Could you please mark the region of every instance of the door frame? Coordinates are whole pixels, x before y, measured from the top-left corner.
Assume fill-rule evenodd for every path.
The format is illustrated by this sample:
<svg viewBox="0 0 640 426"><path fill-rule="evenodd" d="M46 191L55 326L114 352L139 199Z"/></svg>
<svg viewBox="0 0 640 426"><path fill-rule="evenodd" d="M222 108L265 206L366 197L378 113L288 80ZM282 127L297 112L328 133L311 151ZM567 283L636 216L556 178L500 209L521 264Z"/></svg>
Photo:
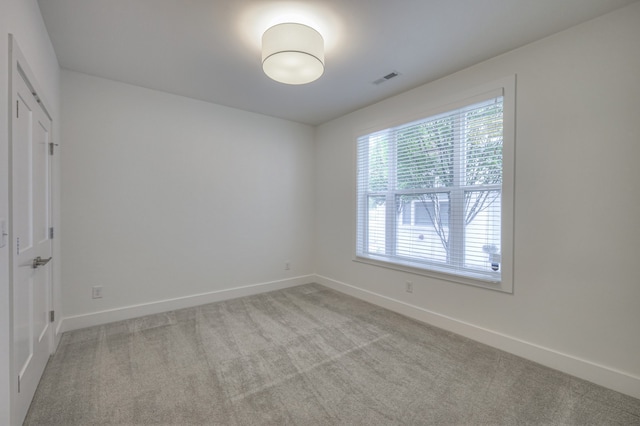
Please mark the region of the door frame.
<svg viewBox="0 0 640 426"><path fill-rule="evenodd" d="M51 135L53 136L54 121L51 112L50 104L46 100L34 74L31 69L13 34L9 34L9 107L8 128L9 132L8 143L8 177L9 201L8 205L9 259L8 265L9 275L9 359L11 379L10 384L10 418L11 424L21 424L24 419L16 419L15 400L14 396L17 392L18 381L14 374L14 347L13 343L14 319L13 299L14 295L14 265L16 248L13 212L14 203L13 184L13 154L14 136L12 126L13 121L12 116L16 99L16 79L22 78L32 92L37 102L51 122ZM55 244L51 243L52 266L49 270L48 306L47 311L52 310L54 305L54 295L53 268L56 264L57 254L55 250ZM54 224L53 207L53 161L49 155L49 203L47 207L49 211L50 223ZM52 321L46 336L49 355L53 354L55 347L55 337L54 324ZM50 142L54 142L52 137Z"/></svg>

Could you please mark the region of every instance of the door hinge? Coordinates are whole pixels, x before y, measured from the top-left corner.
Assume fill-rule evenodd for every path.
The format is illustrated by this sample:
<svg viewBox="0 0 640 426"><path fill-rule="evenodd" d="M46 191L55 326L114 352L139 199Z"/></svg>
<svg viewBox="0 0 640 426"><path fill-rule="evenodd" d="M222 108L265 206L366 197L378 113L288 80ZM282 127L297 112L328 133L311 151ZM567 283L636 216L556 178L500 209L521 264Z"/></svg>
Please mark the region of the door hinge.
<svg viewBox="0 0 640 426"><path fill-rule="evenodd" d="M20 392L20 384L21 380L20 379L20 375L18 375L17 391L19 394Z"/></svg>
<svg viewBox="0 0 640 426"><path fill-rule="evenodd" d="M49 145L49 153L50 155L54 155L54 147L59 145L52 142L50 142Z"/></svg>
<svg viewBox="0 0 640 426"><path fill-rule="evenodd" d="M50 322L55 322L55 312L56 311L52 310L50 312Z"/></svg>
<svg viewBox="0 0 640 426"><path fill-rule="evenodd" d="M54 239L54 229L55 228L51 227L49 229L49 237L50 239Z"/></svg>
<svg viewBox="0 0 640 426"><path fill-rule="evenodd" d="M16 100L16 118L19 118L19 100Z"/></svg>

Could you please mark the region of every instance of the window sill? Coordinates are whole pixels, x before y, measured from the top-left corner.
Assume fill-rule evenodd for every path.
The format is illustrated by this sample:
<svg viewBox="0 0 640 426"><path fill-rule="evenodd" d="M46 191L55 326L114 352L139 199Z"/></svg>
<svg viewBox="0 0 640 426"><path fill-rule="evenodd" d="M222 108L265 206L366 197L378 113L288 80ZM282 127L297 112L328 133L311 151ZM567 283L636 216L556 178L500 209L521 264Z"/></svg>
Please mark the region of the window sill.
<svg viewBox="0 0 640 426"><path fill-rule="evenodd" d="M496 291L512 294L512 289L505 286L503 282L494 280L488 277L483 276L479 274L475 277L457 275L443 271L424 269L423 266L408 261L401 263L393 263L383 259L377 259L373 257L356 256L352 260L356 262L384 268L428 277L450 282L484 288Z"/></svg>

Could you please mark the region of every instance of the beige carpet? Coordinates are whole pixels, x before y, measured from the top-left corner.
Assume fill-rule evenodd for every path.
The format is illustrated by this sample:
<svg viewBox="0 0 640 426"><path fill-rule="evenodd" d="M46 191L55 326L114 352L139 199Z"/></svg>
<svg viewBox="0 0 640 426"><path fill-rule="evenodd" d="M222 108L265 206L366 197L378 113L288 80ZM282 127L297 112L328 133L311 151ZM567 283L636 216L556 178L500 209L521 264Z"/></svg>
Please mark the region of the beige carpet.
<svg viewBox="0 0 640 426"><path fill-rule="evenodd" d="M507 424L640 425L640 401L424 324L320 286L313 284L284 290L65 333L58 350L48 364L27 417L25 425L143 425L160 424L183 425L332 425Z"/></svg>

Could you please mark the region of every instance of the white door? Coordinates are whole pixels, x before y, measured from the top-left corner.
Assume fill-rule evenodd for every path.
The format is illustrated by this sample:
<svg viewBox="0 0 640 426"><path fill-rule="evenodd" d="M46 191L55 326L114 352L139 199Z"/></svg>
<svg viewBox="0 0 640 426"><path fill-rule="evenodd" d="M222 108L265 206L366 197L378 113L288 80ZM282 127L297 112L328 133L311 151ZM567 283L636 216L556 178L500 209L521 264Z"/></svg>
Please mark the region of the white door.
<svg viewBox="0 0 640 426"><path fill-rule="evenodd" d="M52 249L50 234L50 170L49 148L51 128L51 121L32 92L31 86L22 72L13 72L12 77L12 170L12 260L13 274L13 371L16 382L12 389L12 418L15 423L21 424L27 411L51 351L49 311L51 304L51 262L44 264L51 257Z"/></svg>

